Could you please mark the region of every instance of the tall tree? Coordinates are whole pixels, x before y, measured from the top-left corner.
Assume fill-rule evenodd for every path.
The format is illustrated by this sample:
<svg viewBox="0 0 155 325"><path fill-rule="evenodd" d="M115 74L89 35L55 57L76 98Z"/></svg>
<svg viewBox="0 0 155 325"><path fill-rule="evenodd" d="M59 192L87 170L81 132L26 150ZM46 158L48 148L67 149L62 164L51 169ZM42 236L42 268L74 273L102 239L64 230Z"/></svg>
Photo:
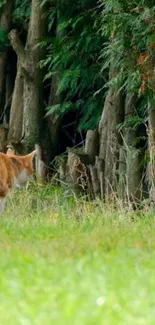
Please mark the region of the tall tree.
<svg viewBox="0 0 155 325"><path fill-rule="evenodd" d="M28 32L27 39L25 47L23 45L16 30L12 30L9 35L11 43L17 55L19 62L20 70L23 77L23 119L22 142L23 146L26 152L30 150L34 147L34 144L39 142L40 138L40 134L41 126L43 115L43 89L42 85L43 79L43 74L39 67L40 60L44 58L44 50L39 47L39 43L45 36L47 26L45 16L45 8L41 5L39 0L32 0L31 9L31 13ZM18 78L20 78L20 74L19 72ZM17 128L18 126L14 126Z"/></svg>

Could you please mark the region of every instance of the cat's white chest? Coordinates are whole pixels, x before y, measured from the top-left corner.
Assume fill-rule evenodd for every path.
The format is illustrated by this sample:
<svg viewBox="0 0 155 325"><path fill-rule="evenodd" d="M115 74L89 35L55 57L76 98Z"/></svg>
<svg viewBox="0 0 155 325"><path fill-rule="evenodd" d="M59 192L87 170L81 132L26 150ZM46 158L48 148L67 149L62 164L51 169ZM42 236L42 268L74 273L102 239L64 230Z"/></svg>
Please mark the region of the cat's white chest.
<svg viewBox="0 0 155 325"><path fill-rule="evenodd" d="M19 174L18 176L15 180L15 187L21 187L25 185L28 181L30 178L30 176L27 170L25 169L23 169Z"/></svg>

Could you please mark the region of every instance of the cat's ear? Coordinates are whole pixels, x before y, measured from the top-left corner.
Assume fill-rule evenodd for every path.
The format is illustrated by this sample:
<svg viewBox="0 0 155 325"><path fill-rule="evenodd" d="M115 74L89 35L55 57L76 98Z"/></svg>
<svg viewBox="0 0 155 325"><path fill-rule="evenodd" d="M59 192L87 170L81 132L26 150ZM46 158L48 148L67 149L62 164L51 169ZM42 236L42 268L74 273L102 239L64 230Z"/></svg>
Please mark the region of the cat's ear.
<svg viewBox="0 0 155 325"><path fill-rule="evenodd" d="M34 150L34 151L24 157L30 158L29 159L29 160L33 160L33 159L37 154L36 150Z"/></svg>
<svg viewBox="0 0 155 325"><path fill-rule="evenodd" d="M14 156L15 154L15 152L13 148L9 147L8 148L6 154L9 156Z"/></svg>
<svg viewBox="0 0 155 325"><path fill-rule="evenodd" d="M26 156L29 157L32 161L33 159L36 155L39 155L39 146L37 145L36 144L35 148L36 149Z"/></svg>

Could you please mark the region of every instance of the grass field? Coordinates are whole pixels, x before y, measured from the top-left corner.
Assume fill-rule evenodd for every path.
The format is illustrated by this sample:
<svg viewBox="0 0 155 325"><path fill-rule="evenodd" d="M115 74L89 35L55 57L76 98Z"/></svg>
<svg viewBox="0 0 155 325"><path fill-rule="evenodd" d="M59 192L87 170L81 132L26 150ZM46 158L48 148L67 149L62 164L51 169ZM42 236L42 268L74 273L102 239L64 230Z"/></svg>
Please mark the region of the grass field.
<svg viewBox="0 0 155 325"><path fill-rule="evenodd" d="M155 325L155 310L154 306L155 298L155 216L153 211L147 212L138 216L133 221L133 212L122 209L118 212L111 207L105 207L99 203L90 203L69 196L60 189L49 187L44 188L35 186L31 188L16 192L9 200L7 209L0 220L0 325L54 325L141 325Z"/></svg>

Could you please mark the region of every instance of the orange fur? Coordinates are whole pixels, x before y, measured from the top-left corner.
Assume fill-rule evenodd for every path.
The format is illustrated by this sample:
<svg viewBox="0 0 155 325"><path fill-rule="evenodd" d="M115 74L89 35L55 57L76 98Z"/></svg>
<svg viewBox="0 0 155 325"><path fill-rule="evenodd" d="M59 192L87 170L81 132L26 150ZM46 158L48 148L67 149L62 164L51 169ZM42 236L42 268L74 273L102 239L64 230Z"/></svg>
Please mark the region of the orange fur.
<svg viewBox="0 0 155 325"><path fill-rule="evenodd" d="M2 153L0 153L0 211L2 211L3 210L6 198L9 192L12 188L17 186L18 187L25 185L33 173L33 158L36 153L37 153L36 150L29 154L24 156L17 156L12 149L9 148L6 154Z"/></svg>

